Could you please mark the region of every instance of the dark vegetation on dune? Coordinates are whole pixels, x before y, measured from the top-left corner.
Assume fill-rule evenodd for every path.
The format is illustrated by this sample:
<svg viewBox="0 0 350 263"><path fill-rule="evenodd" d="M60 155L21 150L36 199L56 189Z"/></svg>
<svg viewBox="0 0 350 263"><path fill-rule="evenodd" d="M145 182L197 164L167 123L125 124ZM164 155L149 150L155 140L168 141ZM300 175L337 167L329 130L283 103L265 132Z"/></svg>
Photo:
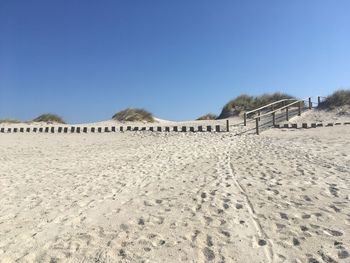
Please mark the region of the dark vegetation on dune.
<svg viewBox="0 0 350 263"><path fill-rule="evenodd" d="M213 120L217 119L217 115L212 113L208 113L208 114L202 116L196 119L197 120Z"/></svg>
<svg viewBox="0 0 350 263"><path fill-rule="evenodd" d="M33 118L33 122L48 122L65 124L65 121L59 116L55 114L48 113L44 113L46 114L43 114L34 119Z"/></svg>
<svg viewBox="0 0 350 263"><path fill-rule="evenodd" d="M320 109L333 109L337 107L346 106L350 106L350 90L337 90L332 94L326 97L326 99L319 104L318 107Z"/></svg>
<svg viewBox="0 0 350 263"><path fill-rule="evenodd" d="M129 121L132 122L136 121L149 122L154 122L154 120L153 115L149 112L143 109L132 108L128 108L126 109L121 111L113 115L112 118L114 120L125 122Z"/></svg>
<svg viewBox="0 0 350 263"><path fill-rule="evenodd" d="M218 119L222 119L234 116L238 116L241 112L252 110L273 102L284 99L297 99L290 95L276 92L271 94L265 94L258 96L251 96L243 94L228 102L223 108L218 118ZM276 105L276 108L282 106L282 105Z"/></svg>

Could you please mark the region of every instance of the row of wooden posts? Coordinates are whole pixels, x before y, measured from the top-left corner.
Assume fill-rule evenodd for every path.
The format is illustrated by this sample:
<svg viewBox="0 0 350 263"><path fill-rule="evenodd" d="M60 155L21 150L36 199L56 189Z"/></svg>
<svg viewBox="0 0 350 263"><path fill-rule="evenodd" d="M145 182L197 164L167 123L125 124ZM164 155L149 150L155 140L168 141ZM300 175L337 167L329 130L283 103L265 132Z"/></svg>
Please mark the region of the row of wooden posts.
<svg viewBox="0 0 350 263"><path fill-rule="evenodd" d="M198 126L197 130L193 127L182 126L180 127L176 126L168 127L170 126L162 127L161 126L155 127L144 127L120 126L118 131L118 128L114 126L110 127L78 127L74 126L68 127L53 127L55 126L47 127L32 127L22 128L24 127L19 128L13 127L15 128L3 128L5 127L0 128L0 133L15 133L19 132L22 133L27 132L27 133L31 132L36 133L56 133L54 132L61 133L101 133L114 132L121 131L119 132L128 131L135 131L168 132L203 132L218 132L229 131L229 122L227 119L226 124L226 130L219 125L214 125L214 130L212 125L204 126Z"/></svg>

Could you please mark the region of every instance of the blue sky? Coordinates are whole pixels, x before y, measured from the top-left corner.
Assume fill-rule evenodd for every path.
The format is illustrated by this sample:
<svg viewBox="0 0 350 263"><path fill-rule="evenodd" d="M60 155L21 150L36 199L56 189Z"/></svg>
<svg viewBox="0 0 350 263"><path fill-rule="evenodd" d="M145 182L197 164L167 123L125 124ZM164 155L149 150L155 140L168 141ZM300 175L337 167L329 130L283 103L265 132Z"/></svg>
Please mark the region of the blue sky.
<svg viewBox="0 0 350 263"><path fill-rule="evenodd" d="M168 1L160 0L80 1L76 0L44 1L0 0L0 118L32 119L41 113L50 112L60 114L67 122L76 123L109 119L116 112L126 107L139 107L147 109L160 118L176 120L192 119L209 112L218 113L226 102L243 92L254 95L268 92L279 91L302 97L313 95L326 95L337 89L350 87L350 1L302 0L226 1L186 0Z"/></svg>

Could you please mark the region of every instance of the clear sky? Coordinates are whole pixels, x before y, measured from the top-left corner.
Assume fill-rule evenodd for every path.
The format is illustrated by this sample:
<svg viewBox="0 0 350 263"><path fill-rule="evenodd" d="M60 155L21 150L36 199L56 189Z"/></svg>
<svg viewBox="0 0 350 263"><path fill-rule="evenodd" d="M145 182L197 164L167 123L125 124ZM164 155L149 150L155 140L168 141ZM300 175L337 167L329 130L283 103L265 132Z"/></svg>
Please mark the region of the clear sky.
<svg viewBox="0 0 350 263"><path fill-rule="evenodd" d="M254 95L268 92L279 91L300 97L312 95L326 95L337 89L350 87L350 0L274 0L239 1L229 0L176 0L171 1L157 0L115 0L111 1L45 0L0 0L0 118L31 119L44 112L58 113L68 122L75 123L110 119L114 113L126 107L139 107L147 109L160 118L176 120L192 119L209 112L218 113L226 102L243 92Z"/></svg>

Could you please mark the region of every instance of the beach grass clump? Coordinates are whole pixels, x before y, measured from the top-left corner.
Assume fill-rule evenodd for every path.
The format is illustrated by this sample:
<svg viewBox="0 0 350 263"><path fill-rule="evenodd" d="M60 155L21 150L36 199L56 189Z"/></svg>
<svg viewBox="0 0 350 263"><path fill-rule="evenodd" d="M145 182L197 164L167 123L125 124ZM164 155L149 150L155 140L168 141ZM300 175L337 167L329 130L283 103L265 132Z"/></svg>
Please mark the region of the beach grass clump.
<svg viewBox="0 0 350 263"><path fill-rule="evenodd" d="M15 119L0 119L0 124L11 124L22 123L22 121Z"/></svg>
<svg viewBox="0 0 350 263"><path fill-rule="evenodd" d="M112 116L112 119L115 120L123 122L134 122L138 121L145 122L154 122L153 114L143 109L133 108L127 108L117 113Z"/></svg>
<svg viewBox="0 0 350 263"><path fill-rule="evenodd" d="M332 109L343 106L350 106L350 90L341 89L343 90L338 90L336 91L332 94L326 97L326 99L319 104L318 107L318 108L323 109Z"/></svg>
<svg viewBox="0 0 350 263"><path fill-rule="evenodd" d="M270 94L265 94L258 96L251 96L244 94L239 96L225 104L218 118L219 119L227 118L229 117L236 116L245 111L249 111L261 107L270 103L284 99L295 99L295 97L284 93L277 92ZM276 108L282 106L282 105L276 105Z"/></svg>
<svg viewBox="0 0 350 263"><path fill-rule="evenodd" d="M213 120L217 119L217 115L212 113L208 113L208 114L202 116L196 119L197 120Z"/></svg>
<svg viewBox="0 0 350 263"><path fill-rule="evenodd" d="M39 122L56 123L65 124L65 121L59 116L55 114L50 113L47 113L43 114L34 119L33 118L33 122Z"/></svg>

